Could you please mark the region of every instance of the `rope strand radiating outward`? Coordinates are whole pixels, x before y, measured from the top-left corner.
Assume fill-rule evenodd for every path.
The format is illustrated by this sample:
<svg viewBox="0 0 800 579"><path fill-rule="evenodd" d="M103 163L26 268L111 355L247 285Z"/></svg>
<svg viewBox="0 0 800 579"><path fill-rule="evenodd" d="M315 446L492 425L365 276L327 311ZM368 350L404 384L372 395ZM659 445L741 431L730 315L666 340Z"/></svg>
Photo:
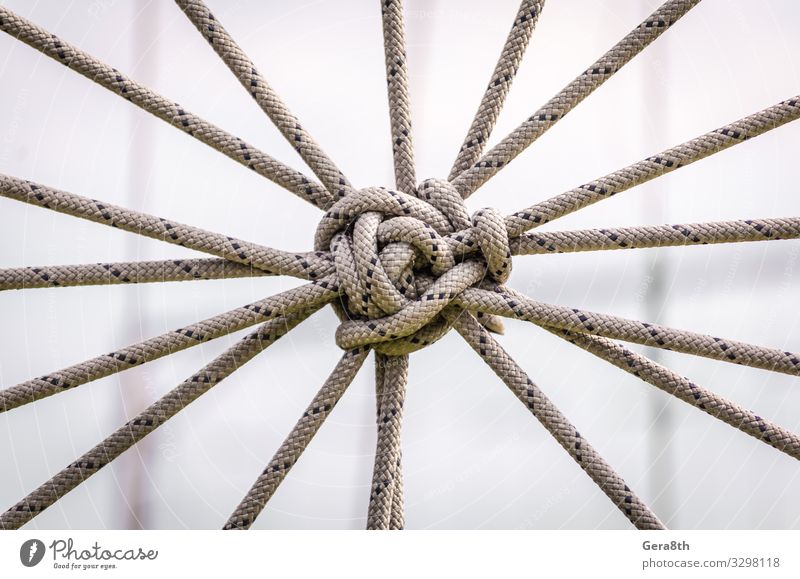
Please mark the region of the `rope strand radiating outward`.
<svg viewBox="0 0 800 579"><path fill-rule="evenodd" d="M337 199L344 196L350 188L347 179L302 126L276 93L257 70L252 62L201 0L176 0L177 4L254 99L333 196Z"/></svg>
<svg viewBox="0 0 800 579"><path fill-rule="evenodd" d="M211 259L179 259L135 262L122 262L53 266L42 266L0 269L0 290L97 285L127 284L237 278L274 275L269 272L224 259L209 258Z"/></svg>
<svg viewBox="0 0 800 579"><path fill-rule="evenodd" d="M146 409L96 446L83 455L0 516L0 529L17 529L47 508L167 421L184 408L284 335L314 311L309 310L302 313L270 321L238 342L203 368Z"/></svg>
<svg viewBox="0 0 800 579"><path fill-rule="evenodd" d="M0 29L15 38L68 67L186 133L318 207L325 209L332 203L332 197L322 186L231 134L189 112L180 105L165 98L127 77L114 68L103 63L4 7L0 6Z"/></svg>
<svg viewBox="0 0 800 579"><path fill-rule="evenodd" d="M695 384L689 380L645 357L635 353L609 339L566 331L546 328L553 333L650 384L759 440L796 459L800 459L800 437L743 408L728 400Z"/></svg>
<svg viewBox="0 0 800 579"><path fill-rule="evenodd" d="M283 480L302 454L327 417L332 411L364 362L369 352L369 348L357 348L346 352L293 429L226 523L224 530L242 530L250 527L271 498Z"/></svg>
<svg viewBox="0 0 800 579"><path fill-rule="evenodd" d="M511 29L474 118L447 179L452 181L476 162L481 155L491 134L517 72L519 66L544 5L544 0L522 0Z"/></svg>
<svg viewBox="0 0 800 579"><path fill-rule="evenodd" d="M800 95L786 100L768 108L619 170L518 212L506 218L509 235L515 237L530 229L559 218L660 176L680 168L800 118Z"/></svg>
<svg viewBox="0 0 800 579"><path fill-rule="evenodd" d="M763 110L607 175L519 211L504 218L509 242L513 245L525 232L668 173L800 118L800 95L786 100ZM472 229L463 229L446 236L447 243L454 254L464 254L476 250L476 232Z"/></svg>
<svg viewBox="0 0 800 579"><path fill-rule="evenodd" d="M296 254L266 247L121 207L0 174L0 196L5 197L106 225L122 230L174 244L275 273L310 279L320 278L333 272L333 264L321 252Z"/></svg>
<svg viewBox="0 0 800 579"><path fill-rule="evenodd" d="M589 443L526 374L479 323L468 312L456 317L454 326L471 347L483 359L577 463L620 510L638 529L664 529L663 525L656 515L642 502L610 465L605 462Z"/></svg>
<svg viewBox="0 0 800 579"><path fill-rule="evenodd" d="M800 218L754 219L732 221L634 227L548 232L531 232L516 238L512 243L512 252L517 255L525 255L623 249L648 248L674 246L794 239L800 238Z"/></svg>
<svg viewBox="0 0 800 579"><path fill-rule="evenodd" d="M498 315L526 320L541 325L583 333L597 335L714 359L727 362L793 375L800 376L800 355L794 353L707 335L629 319L540 302L527 297L509 288L497 288L496 292L469 287L452 301L464 308L486 311Z"/></svg>
<svg viewBox="0 0 800 579"><path fill-rule="evenodd" d="M401 435L402 416L408 371L408 355L390 356L376 353L375 359L376 375L377 419L378 432L374 466L367 521L367 528L373 530L402 529L404 525L401 462Z"/></svg>
<svg viewBox="0 0 800 579"><path fill-rule="evenodd" d="M381 2L386 70L389 105L389 111L394 163L396 189L412 195L416 189L416 173L414 159L407 65L404 16L402 0L378 0Z"/></svg>
<svg viewBox="0 0 800 579"><path fill-rule="evenodd" d="M27 381L0 391L0 413L122 371L211 340L246 328L263 321L292 313L322 306L338 296L338 287L326 279L319 282L313 282L232 310L118 350Z"/></svg>
<svg viewBox="0 0 800 579"><path fill-rule="evenodd" d="M470 195L529 146L547 130L675 23L701 0L668 0L596 62L587 69L547 103L470 167L453 180L454 185L464 198Z"/></svg>

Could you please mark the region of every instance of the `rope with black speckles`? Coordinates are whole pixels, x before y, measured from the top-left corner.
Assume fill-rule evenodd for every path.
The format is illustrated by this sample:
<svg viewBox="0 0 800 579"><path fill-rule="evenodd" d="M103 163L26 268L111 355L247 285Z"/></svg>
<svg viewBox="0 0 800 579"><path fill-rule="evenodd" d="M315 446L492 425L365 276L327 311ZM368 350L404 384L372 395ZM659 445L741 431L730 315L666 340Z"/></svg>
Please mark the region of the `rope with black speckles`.
<svg viewBox="0 0 800 579"><path fill-rule="evenodd" d="M800 459L800 437L713 392L699 386L690 380L642 355L635 353L610 339L546 327L544 328L562 338L671 395L699 409L713 417L759 440L796 459Z"/></svg>
<svg viewBox="0 0 800 579"><path fill-rule="evenodd" d="M497 342L469 313L465 312L461 315L453 315L454 326L469 345L491 368L537 419L628 519L637 529L665 529L664 525L650 509L629 487L625 482L591 445Z"/></svg>
<svg viewBox="0 0 800 579"><path fill-rule="evenodd" d="M397 192L380 187L353 188L265 80L239 46L200 0L176 0L180 8L322 182L316 183L0 6L1 29L325 210L316 232L313 253L284 252L11 177L0 176L0 195L216 256L212 258L0 269L0 289L173 281L280 274L309 279L310 283L0 391L0 413L261 322L262 326L1 516L0 528L17 528L103 467L315 310L331 302L341 321L335 338L346 353L225 525L225 529L249 529L344 393L371 350L376 352L377 443L367 518L368 529L404 528L400 434L410 352L429 346L454 327L631 522L638 528L664 528L657 517L629 488L488 332L502 332L501 315L529 320L791 456L800 457L800 438L614 342L614 338L800 376L800 359L792 353L626 319L538 302L504 286L512 271L512 255L800 238L800 218L786 218L538 233L527 231L799 118L800 98L793 98L506 217L490 207L468 214L464 200L697 4L700 0L669 0L500 143L481 157L545 2L523 0L448 180L428 179L417 185L412 142L404 18L401 0L381 0L392 144Z"/></svg>
<svg viewBox="0 0 800 579"><path fill-rule="evenodd" d="M303 453L312 439L341 398L365 360L369 352L369 348L356 348L345 352L339 362L296 424L230 517L223 528L227 530L242 530L250 527Z"/></svg>
<svg viewBox="0 0 800 579"><path fill-rule="evenodd" d="M478 109L448 176L448 180L452 181L474 164L480 157L492 132L523 57L530 41L531 36L544 6L544 0L522 0L496 66L481 100Z"/></svg>
<svg viewBox="0 0 800 579"><path fill-rule="evenodd" d="M404 16L402 0L380 0L381 8L387 87L388 91L390 124L396 188L408 194L414 194L417 188L412 133L408 79Z"/></svg>
<svg viewBox="0 0 800 579"><path fill-rule="evenodd" d="M176 0L177 4L239 81L319 179L334 199L343 198L352 187L340 170L326 154L258 71L253 63L209 9L202 0Z"/></svg>
<svg viewBox="0 0 800 579"><path fill-rule="evenodd" d="M324 209L332 203L334 197L320 184L312 181L302 174L231 134L190 112L180 105L165 98L113 68L6 8L0 5L0 29L13 37L82 75L177 128L314 205Z"/></svg>
<svg viewBox="0 0 800 579"><path fill-rule="evenodd" d="M32 519L104 467L201 396L288 332L313 312L316 308L300 313L275 319L265 323L254 332L245 337L117 430L101 442L6 511L0 517L0 529L17 529Z"/></svg>
<svg viewBox="0 0 800 579"><path fill-rule="evenodd" d="M401 438L402 416L406 390L408 371L408 355L392 356L376 353L375 357L377 412L377 442L367 520L367 530L401 530L404 526L401 452Z"/></svg>
<svg viewBox="0 0 800 579"><path fill-rule="evenodd" d="M21 406L174 353L244 329L263 321L327 304L338 296L338 287L326 279L298 287L206 319L145 340L110 353L99 356L27 381L0 391L0 414Z"/></svg>
<svg viewBox="0 0 800 579"><path fill-rule="evenodd" d="M800 376L800 355L790 352L708 335L625 318L541 302L528 297L510 288L496 286L494 291L478 288L468 288L452 301L460 307L528 321L541 325L586 334L596 335L709 358L721 361L793 375Z"/></svg>
<svg viewBox="0 0 800 579"><path fill-rule="evenodd" d="M451 179L455 187L464 198L468 197L489 179L497 173L576 106L694 7L699 4L700 0L668 0L599 59L576 78L505 138L456 177Z"/></svg>

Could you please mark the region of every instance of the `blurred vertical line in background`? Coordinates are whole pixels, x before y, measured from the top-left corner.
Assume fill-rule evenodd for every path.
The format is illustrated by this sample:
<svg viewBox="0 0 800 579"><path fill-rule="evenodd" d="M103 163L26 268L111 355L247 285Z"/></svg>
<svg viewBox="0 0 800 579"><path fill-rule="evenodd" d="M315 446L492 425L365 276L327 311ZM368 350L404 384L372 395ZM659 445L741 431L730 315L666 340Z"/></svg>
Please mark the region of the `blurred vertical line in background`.
<svg viewBox="0 0 800 579"><path fill-rule="evenodd" d="M672 439L676 425L671 398L659 391L648 387L647 405L648 427L646 459L651 507L669 527L681 528L676 505L674 484L677 466ZM658 150L660 145L652 139L654 135L664 135L671 143L669 89L670 67L670 35L665 35L659 42L653 43L645 57L650 61L643 69L641 80L642 99L641 140L643 153ZM670 305L668 253L658 250L646 250L643 277L640 287L644 287L641 319L652 323L668 324ZM651 185L657 188L657 194L642 195L642 216L645 224L662 224L668 221L668 196L669 180L660 180ZM644 354L655 362L663 363L663 353L660 349L647 347Z"/></svg>
<svg viewBox="0 0 800 579"><path fill-rule="evenodd" d="M131 39L131 76L147 86L156 85L159 65L158 45L155 41L159 32L159 3L148 0L134 0L129 6L132 22ZM148 470L155 462L151 460L153 440L145 439L136 445L133 451L124 455L118 472L121 491L126 500L121 504L123 528L136 529L150 528L145 488ZM127 165L127 206L142 209L153 166L154 137L150 122L140 122L143 115L134 107L129 107L130 129ZM147 322L147 302L148 285L130 285L125 293L124 317L126 328L123 334L126 343L135 343L143 338L143 327ZM148 400L142 367L120 374L121 404L126 420L145 407ZM128 235L126 239L123 260L136 261L141 259L138 236Z"/></svg>

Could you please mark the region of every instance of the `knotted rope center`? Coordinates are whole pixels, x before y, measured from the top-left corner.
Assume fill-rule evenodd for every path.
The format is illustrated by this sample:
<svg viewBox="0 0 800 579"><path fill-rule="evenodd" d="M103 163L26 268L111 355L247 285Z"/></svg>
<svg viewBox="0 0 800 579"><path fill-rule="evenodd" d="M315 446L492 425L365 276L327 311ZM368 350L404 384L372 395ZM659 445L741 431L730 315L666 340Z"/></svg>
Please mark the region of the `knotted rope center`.
<svg viewBox="0 0 800 579"><path fill-rule="evenodd" d="M414 195L378 187L357 190L334 204L323 217L316 231L315 248L319 251L331 250L344 296L336 310L343 322L337 330L337 344L344 349L370 344L379 352L396 355L413 351L435 342L450 329L450 324L440 312L465 289L478 283L487 276L500 283L507 281L511 271L511 253L504 219L495 209L481 209L470 217L458 192L448 181L431 179L421 183ZM476 253L454 255L454 236L468 229L473 229ZM488 328L497 330L503 326L490 317L479 318Z"/></svg>

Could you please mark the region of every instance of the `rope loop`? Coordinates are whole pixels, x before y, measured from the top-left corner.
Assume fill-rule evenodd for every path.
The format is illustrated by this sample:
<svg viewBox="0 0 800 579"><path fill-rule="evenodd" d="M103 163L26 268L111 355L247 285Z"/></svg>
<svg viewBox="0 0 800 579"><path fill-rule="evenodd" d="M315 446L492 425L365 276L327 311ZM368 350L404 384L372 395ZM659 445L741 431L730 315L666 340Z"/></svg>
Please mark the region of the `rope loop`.
<svg viewBox="0 0 800 579"><path fill-rule="evenodd" d="M376 351L389 355L405 354L432 344L450 330L452 323L440 312L466 289L479 283L487 276L500 283L506 282L511 271L511 254L504 218L495 209L482 209L470 217L457 190L446 180L430 179L421 183L413 195L380 187L372 187L356 190L334 204L321 219L315 235L315 248L319 251L331 250L342 291L341 303L334 307L342 322L337 331L337 344L345 350L370 344ZM454 255L452 234L469 229L474 229L476 255ZM501 333L503 325L491 315L478 318L487 328Z"/></svg>

